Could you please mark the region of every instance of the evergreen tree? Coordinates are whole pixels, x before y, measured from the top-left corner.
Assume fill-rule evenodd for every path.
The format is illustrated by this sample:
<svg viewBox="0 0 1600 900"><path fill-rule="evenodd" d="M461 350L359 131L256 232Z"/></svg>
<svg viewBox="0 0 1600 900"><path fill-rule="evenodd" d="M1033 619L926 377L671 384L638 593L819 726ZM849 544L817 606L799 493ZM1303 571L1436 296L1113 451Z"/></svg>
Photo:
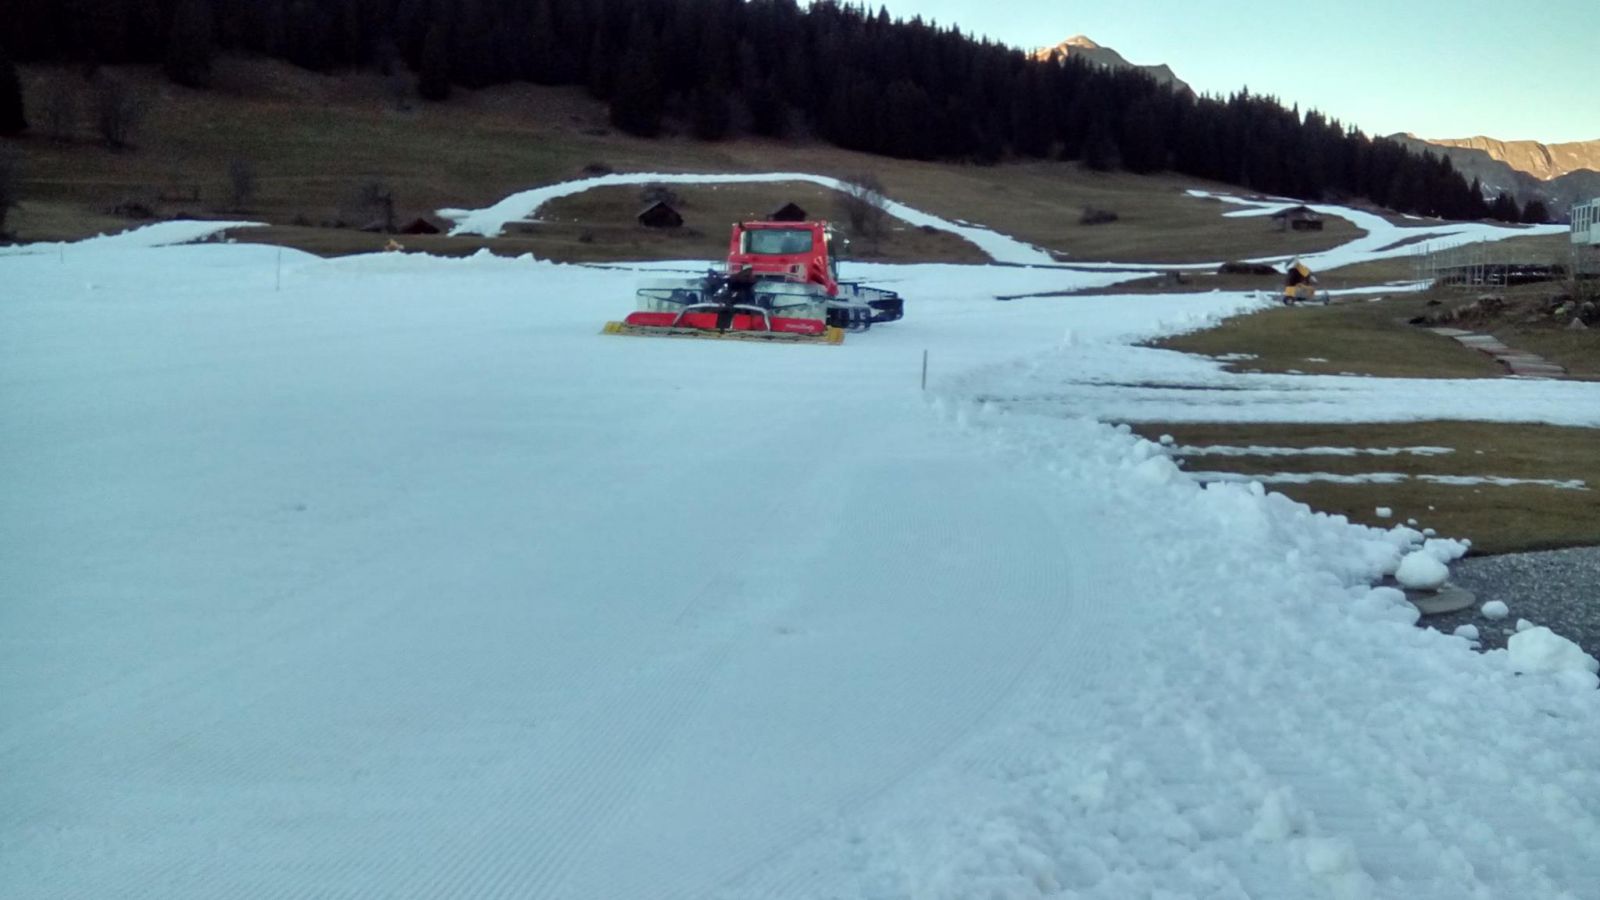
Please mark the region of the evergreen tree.
<svg viewBox="0 0 1600 900"><path fill-rule="evenodd" d="M615 52L606 36L605 29L600 29L593 36L587 58L587 88L592 97L602 100L609 99L612 93L618 65Z"/></svg>
<svg viewBox="0 0 1600 900"><path fill-rule="evenodd" d="M626 132L640 137L653 137L661 131L664 99L658 76L658 65L653 32L642 11L635 14L626 43L626 50L612 92L610 115L613 125Z"/></svg>
<svg viewBox="0 0 1600 900"><path fill-rule="evenodd" d="M1523 221L1522 212L1514 198L1508 192L1500 192L1491 205L1489 213L1490 217L1505 222L1514 223Z"/></svg>
<svg viewBox="0 0 1600 900"><path fill-rule="evenodd" d="M901 79L891 84L885 97L881 152L903 158L923 159L932 157L931 148L934 111L926 92L907 79Z"/></svg>
<svg viewBox="0 0 1600 900"><path fill-rule="evenodd" d="M1126 109L1123 120L1121 147L1124 167L1130 172L1144 174L1163 170L1166 165L1165 141L1160 114L1154 102L1148 98L1130 104Z"/></svg>
<svg viewBox="0 0 1600 900"><path fill-rule="evenodd" d="M803 130L851 150L994 163L1008 156L1082 159L1096 168L1165 169L1301 198L1361 197L1404 211L1468 218L1490 214L1490 203L1442 157L1431 158L1245 89L1227 98L1177 96L1138 71L1109 71L1078 60L1033 60L1013 48L915 19L897 22L883 9L833 0L802 5L792 0L55 0L0 0L0 19L19 61L86 64L158 63L175 82L203 84L215 50L261 54L315 70L405 62L425 96L443 99L454 85L483 86L517 79L552 85L586 85L593 96L609 102L617 126L638 134L658 134L669 106L696 133L713 140L744 127L768 137ZM11 72L0 72L0 125L14 133L23 122ZM392 46L387 63L374 55L378 46Z"/></svg>
<svg viewBox="0 0 1600 900"><path fill-rule="evenodd" d="M787 105L781 93L771 82L762 81L748 89L745 100L749 115L750 130L758 136L782 138L789 132L789 118Z"/></svg>
<svg viewBox="0 0 1600 900"><path fill-rule="evenodd" d="M1120 163L1119 151L1110 127L1104 118L1096 118L1089 123L1084 142L1083 162L1092 170L1104 172L1117 168Z"/></svg>
<svg viewBox="0 0 1600 900"><path fill-rule="evenodd" d="M441 101L448 99L451 93L448 32L443 23L436 22L429 29L424 42L418 82L418 94L426 100Z"/></svg>
<svg viewBox="0 0 1600 900"><path fill-rule="evenodd" d="M1536 198L1528 202L1523 210L1522 221L1529 224L1545 224L1549 222L1551 217L1545 204Z"/></svg>
<svg viewBox="0 0 1600 900"><path fill-rule="evenodd" d="M174 13L165 48L164 70L168 78L179 84L192 87L204 87L209 83L215 42L210 5L204 0L181 0Z"/></svg>
<svg viewBox="0 0 1600 900"><path fill-rule="evenodd" d="M733 122L732 107L727 90L719 86L714 85L696 89L691 99L692 115L692 132L699 140L716 141L725 139L731 135Z"/></svg>
<svg viewBox="0 0 1600 900"><path fill-rule="evenodd" d="M0 51L0 135L17 135L28 127L24 111L24 105L18 73L14 63Z"/></svg>

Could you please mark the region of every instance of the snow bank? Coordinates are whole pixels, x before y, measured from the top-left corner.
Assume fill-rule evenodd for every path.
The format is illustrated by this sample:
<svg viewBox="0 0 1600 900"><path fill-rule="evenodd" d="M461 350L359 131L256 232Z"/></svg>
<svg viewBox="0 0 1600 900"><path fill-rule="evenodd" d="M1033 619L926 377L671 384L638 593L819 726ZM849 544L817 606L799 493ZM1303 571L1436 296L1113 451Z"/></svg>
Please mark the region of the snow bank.
<svg viewBox="0 0 1600 900"><path fill-rule="evenodd" d="M49 254L58 255L68 252L141 249L190 243L212 239L229 230L259 227L266 227L261 223L242 221L218 221L174 220L136 227L119 233L70 242L38 242L0 248L0 256L19 256Z"/></svg>
<svg viewBox="0 0 1600 900"><path fill-rule="evenodd" d="M1516 632L1508 639L1507 650L1513 670L1522 673L1556 673L1575 687L1592 691L1600 684L1600 661L1582 651L1578 645L1543 626L1536 626Z"/></svg>
<svg viewBox="0 0 1600 900"><path fill-rule="evenodd" d="M1004 404L1014 411L1069 417L1082 416L1128 422L1243 422L1316 423L1403 422L1443 419L1503 422L1538 422L1600 428L1600 382L1499 379L1399 379L1349 376L1289 375L1225 371L1218 361L1164 350L1107 343L1056 351L1036 360L1008 382ZM1515 481L1487 474L1470 477L1473 484L1505 485ZM1108 295L1104 301L1139 304L1138 295ZM1241 308L1261 308L1247 292L1236 295ZM1582 483L1552 482L1544 486L1563 489L1583 489ZM1429 476L1429 480L1460 481L1452 476ZM975 383L973 393L989 391L989 387ZM1168 328L1183 327L1182 323L1166 322Z"/></svg>

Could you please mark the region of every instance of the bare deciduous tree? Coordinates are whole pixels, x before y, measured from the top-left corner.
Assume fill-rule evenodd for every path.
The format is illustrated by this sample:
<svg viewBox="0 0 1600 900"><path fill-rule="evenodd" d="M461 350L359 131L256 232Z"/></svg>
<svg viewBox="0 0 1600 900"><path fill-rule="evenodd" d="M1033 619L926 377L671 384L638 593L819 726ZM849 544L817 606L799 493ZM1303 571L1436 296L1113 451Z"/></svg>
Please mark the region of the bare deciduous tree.
<svg viewBox="0 0 1600 900"><path fill-rule="evenodd" d="M0 157L0 239L6 235L6 223L9 211L12 207L17 206L19 189L15 166L11 161Z"/></svg>
<svg viewBox="0 0 1600 900"><path fill-rule="evenodd" d="M881 182L872 173L861 173L844 179L844 186L839 198L839 204L843 217L849 224L852 235L867 241L875 246L887 230L886 200Z"/></svg>
<svg viewBox="0 0 1600 900"><path fill-rule="evenodd" d="M72 79L62 76L54 78L45 96L41 110L42 125L47 136L56 141L68 141L75 135L79 124L79 91Z"/></svg>
<svg viewBox="0 0 1600 900"><path fill-rule="evenodd" d="M399 71L384 77L384 90L390 102L395 110L404 112L412 110L412 100L415 95L414 80Z"/></svg>
<svg viewBox="0 0 1600 900"><path fill-rule="evenodd" d="M359 228L387 233L396 231L394 194L392 189L383 179L371 178L359 184L349 202L348 219L356 223Z"/></svg>
<svg viewBox="0 0 1600 900"><path fill-rule="evenodd" d="M229 162L227 172L230 192L231 208L236 211L241 210L254 198L258 185L257 175L254 165L247 160L236 158Z"/></svg>
<svg viewBox="0 0 1600 900"><path fill-rule="evenodd" d="M130 146L133 135L143 118L147 108L145 100L127 83L114 77L102 73L97 76L98 85L95 97L95 121L97 132L111 149L122 149Z"/></svg>

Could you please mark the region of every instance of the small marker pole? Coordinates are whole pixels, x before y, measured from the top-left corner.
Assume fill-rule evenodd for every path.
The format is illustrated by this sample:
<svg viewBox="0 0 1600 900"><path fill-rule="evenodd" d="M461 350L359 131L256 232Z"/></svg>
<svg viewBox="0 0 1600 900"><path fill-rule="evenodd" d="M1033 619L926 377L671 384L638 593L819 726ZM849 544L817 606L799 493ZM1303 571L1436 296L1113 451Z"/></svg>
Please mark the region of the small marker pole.
<svg viewBox="0 0 1600 900"><path fill-rule="evenodd" d="M926 389L928 364L928 350L925 349L922 356L921 388L924 392Z"/></svg>
<svg viewBox="0 0 1600 900"><path fill-rule="evenodd" d="M277 258L275 282L275 292L281 292L281 275L282 249L277 250Z"/></svg>

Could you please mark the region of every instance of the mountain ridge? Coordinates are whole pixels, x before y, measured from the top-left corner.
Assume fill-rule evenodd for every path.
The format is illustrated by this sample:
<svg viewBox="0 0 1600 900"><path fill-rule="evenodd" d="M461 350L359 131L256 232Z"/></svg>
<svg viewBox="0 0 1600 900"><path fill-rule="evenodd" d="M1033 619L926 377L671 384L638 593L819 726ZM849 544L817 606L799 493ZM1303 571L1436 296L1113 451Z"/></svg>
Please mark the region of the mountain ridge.
<svg viewBox="0 0 1600 900"><path fill-rule="evenodd" d="M1464 177L1478 179L1486 195L1491 197L1502 192L1509 193L1522 204L1537 199L1556 217L1563 217L1572 204L1600 196L1600 140L1549 144L1530 140L1505 141L1484 136L1450 139L1424 139L1409 133L1397 133L1387 137L1416 152L1429 152L1446 157Z"/></svg>
<svg viewBox="0 0 1600 900"><path fill-rule="evenodd" d="M1548 181L1581 170L1600 171L1600 138L1586 141L1549 143L1532 140L1503 140L1483 135L1460 138L1422 138L1406 132L1406 137L1440 146L1483 151L1493 158L1544 181Z"/></svg>
<svg viewBox="0 0 1600 900"><path fill-rule="evenodd" d="M1145 65L1132 63L1115 50L1097 43L1085 35L1079 33L1051 47L1038 48L1031 55L1034 59L1047 60L1054 54L1066 59L1080 59L1113 70L1135 70L1144 72L1162 84L1170 84L1181 93L1194 95L1192 87L1178 77L1167 64Z"/></svg>

